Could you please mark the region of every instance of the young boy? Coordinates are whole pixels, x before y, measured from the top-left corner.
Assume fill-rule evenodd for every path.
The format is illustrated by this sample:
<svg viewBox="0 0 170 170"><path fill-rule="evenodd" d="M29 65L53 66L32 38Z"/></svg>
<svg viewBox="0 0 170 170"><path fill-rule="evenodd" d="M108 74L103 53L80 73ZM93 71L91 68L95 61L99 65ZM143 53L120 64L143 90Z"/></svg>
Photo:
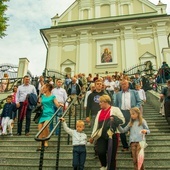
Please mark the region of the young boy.
<svg viewBox="0 0 170 170"><path fill-rule="evenodd" d="M83 170L84 168L84 166L86 158L86 150L87 136L83 131L85 127L84 122L82 120L78 120L76 124L76 130L70 129L67 125L64 118L60 118L60 119L63 123L63 127L66 132L70 135L72 136L73 153L73 166L74 170Z"/></svg>
<svg viewBox="0 0 170 170"><path fill-rule="evenodd" d="M2 135L7 135L7 125L9 129L9 133L12 137L12 125L13 121L12 116L13 118L13 113L16 109L16 104L14 103L12 103L12 97L11 95L7 97L6 102L3 108L3 110L1 116L2 121L1 119L2 133Z"/></svg>

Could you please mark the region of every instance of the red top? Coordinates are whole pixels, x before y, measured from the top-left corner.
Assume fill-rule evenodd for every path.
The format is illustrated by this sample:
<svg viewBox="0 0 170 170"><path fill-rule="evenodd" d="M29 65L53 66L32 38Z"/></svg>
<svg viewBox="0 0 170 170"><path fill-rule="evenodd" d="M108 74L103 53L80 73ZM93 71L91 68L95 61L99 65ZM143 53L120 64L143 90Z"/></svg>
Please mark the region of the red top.
<svg viewBox="0 0 170 170"><path fill-rule="evenodd" d="M109 108L105 110L103 108L101 111L99 117L99 122L106 120L110 118L110 113L111 105Z"/></svg>

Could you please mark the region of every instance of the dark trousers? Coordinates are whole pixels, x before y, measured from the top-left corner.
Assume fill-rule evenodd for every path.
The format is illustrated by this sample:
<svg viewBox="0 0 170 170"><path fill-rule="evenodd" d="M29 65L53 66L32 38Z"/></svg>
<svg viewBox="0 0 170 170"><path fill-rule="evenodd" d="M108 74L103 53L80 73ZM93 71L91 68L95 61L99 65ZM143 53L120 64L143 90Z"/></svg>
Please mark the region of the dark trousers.
<svg viewBox="0 0 170 170"><path fill-rule="evenodd" d="M63 111L62 107L58 112L56 116L51 122L50 125L50 133L52 131L54 127L54 123L53 120L55 119L56 123L56 125L59 119L62 115ZM55 135L58 135L59 133L59 126L58 126L55 132ZM57 109L56 107L55 111L56 113Z"/></svg>
<svg viewBox="0 0 170 170"><path fill-rule="evenodd" d="M124 127L129 123L130 119L130 111L128 110L121 110L124 116L125 120L125 123L121 126ZM125 133L121 133L120 136L123 147L124 148L129 148L126 137L126 134Z"/></svg>
<svg viewBox="0 0 170 170"><path fill-rule="evenodd" d="M25 133L25 134L29 132L30 130L31 116L31 114L32 110L28 108L27 107L26 113L25 117L26 115ZM24 118L23 120L19 118L21 117L21 112L23 105L23 104L21 101L20 106L18 110L18 118L17 129L17 133L20 134L22 133L22 125Z"/></svg>
<svg viewBox="0 0 170 170"><path fill-rule="evenodd" d="M164 105L165 117L169 125L170 123L170 101L168 100L166 101L165 101Z"/></svg>
<svg viewBox="0 0 170 170"><path fill-rule="evenodd" d="M102 137L100 137L97 141L97 150L98 156L102 166L106 167L108 162L107 161L107 153L109 152L108 143L108 139L106 139ZM116 157L119 141L119 134L114 134L112 138L112 149L111 153L112 152L110 165L110 169L107 170L116 170Z"/></svg>
<svg viewBox="0 0 170 170"><path fill-rule="evenodd" d="M77 146L73 146L73 166L74 170L84 170L84 166L86 158L86 146L84 145L79 145Z"/></svg>

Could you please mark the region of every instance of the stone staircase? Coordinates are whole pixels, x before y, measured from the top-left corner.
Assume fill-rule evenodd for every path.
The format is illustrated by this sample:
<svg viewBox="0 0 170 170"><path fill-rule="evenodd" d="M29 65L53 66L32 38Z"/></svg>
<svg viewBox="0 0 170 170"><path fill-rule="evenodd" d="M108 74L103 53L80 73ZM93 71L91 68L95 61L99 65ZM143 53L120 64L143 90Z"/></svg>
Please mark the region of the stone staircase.
<svg viewBox="0 0 170 170"><path fill-rule="evenodd" d="M0 136L0 170L38 170L39 162L40 152L36 152L37 147L39 144L34 139L34 137L37 132L37 125L32 121L31 128L31 135L27 137L25 135L19 136ZM144 107L144 117L147 121L149 127L151 131L151 134L147 136L147 140L148 146L145 150L145 168L148 170L170 170L170 166L169 162L170 158L170 127L167 123L164 117L161 116L152 106L147 103ZM67 135L62 128L61 141L60 157L59 166L59 170L72 170L72 148L71 144L67 145ZM43 170L55 170L57 141L57 136L52 136L49 142L49 146L44 155L44 163ZM131 157L130 152L121 152L121 142L118 150L117 161L117 170L133 170L132 158ZM93 145L88 144L87 147L87 157L85 166L85 170L99 170L100 166L99 160L94 158ZM86 132L89 137L90 135L90 129L86 128ZM14 130L14 135L16 132L16 124Z"/></svg>

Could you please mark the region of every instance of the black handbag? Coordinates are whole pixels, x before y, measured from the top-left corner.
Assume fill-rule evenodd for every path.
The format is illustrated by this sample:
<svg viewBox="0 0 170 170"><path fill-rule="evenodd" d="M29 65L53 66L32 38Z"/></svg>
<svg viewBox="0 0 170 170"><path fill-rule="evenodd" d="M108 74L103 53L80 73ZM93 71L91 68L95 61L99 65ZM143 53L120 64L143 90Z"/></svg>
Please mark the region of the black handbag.
<svg viewBox="0 0 170 170"><path fill-rule="evenodd" d="M43 112L42 110L42 106L40 105L38 106L31 112L36 113L33 119L33 121L37 124L38 124Z"/></svg>

